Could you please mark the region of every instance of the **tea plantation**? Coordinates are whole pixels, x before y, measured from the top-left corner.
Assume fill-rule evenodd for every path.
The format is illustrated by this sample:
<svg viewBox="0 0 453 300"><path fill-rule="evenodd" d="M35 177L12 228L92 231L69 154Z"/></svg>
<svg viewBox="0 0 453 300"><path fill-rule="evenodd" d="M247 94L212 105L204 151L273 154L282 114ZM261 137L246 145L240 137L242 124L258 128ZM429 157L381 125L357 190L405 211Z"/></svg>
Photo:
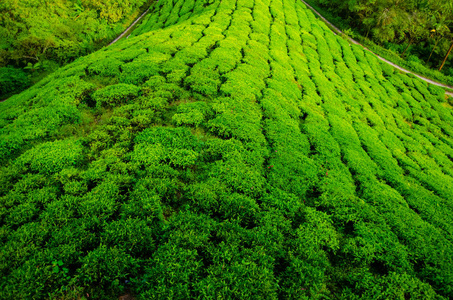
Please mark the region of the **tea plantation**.
<svg viewBox="0 0 453 300"><path fill-rule="evenodd" d="M335 35L298 0L160 0L131 38L76 60L22 93L0 104L0 299L116 299L125 294L144 299L453 299L453 109L443 90L398 72L358 47Z"/></svg>

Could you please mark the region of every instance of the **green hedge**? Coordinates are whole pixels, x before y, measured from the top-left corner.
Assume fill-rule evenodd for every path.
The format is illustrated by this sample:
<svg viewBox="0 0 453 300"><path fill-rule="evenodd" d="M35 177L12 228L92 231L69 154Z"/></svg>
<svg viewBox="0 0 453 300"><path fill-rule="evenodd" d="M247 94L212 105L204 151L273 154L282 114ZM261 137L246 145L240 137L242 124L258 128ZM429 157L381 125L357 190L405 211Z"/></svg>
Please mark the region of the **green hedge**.
<svg viewBox="0 0 453 300"><path fill-rule="evenodd" d="M309 10L296 0L162 1L155 4L146 20L131 37L67 65L29 89L0 104L0 298L41 299L109 299L129 295L138 299L161 298L184 299L201 298L280 299L375 298L448 299L453 297L452 258L453 112L441 89L390 69L364 50L331 33Z"/></svg>

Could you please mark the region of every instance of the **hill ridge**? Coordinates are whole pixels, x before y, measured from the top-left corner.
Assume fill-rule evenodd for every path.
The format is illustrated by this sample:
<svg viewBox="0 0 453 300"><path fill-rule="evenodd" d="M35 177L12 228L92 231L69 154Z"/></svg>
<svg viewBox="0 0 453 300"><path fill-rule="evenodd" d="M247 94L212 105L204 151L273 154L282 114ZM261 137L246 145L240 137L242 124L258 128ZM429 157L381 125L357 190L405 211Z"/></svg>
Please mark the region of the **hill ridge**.
<svg viewBox="0 0 453 300"><path fill-rule="evenodd" d="M441 89L395 71L359 47L336 36L301 3L295 0L238 0L208 1L160 0L133 36L66 66L28 90L0 104L0 183L2 238L0 272L5 279L0 285L0 297L76 297L86 293L96 298L112 298L128 289L141 298L369 298L396 298L445 299L452 296L453 227L451 222L453 181L453 115Z"/></svg>

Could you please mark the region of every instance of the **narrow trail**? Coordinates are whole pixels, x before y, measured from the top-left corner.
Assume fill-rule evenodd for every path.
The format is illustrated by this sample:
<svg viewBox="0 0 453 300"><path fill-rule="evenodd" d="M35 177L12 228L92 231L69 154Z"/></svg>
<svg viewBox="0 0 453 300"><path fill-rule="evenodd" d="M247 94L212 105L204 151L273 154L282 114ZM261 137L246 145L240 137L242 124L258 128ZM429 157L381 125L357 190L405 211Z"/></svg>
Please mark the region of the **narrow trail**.
<svg viewBox="0 0 453 300"><path fill-rule="evenodd" d="M131 25L127 28L114 40L110 43L107 45L109 46L115 43L119 40L125 35L126 35L131 28L136 24L149 12L149 8L139 16Z"/></svg>
<svg viewBox="0 0 453 300"><path fill-rule="evenodd" d="M409 73L431 84L445 88L453 89L453 86L446 85L435 81L425 77L403 68L397 65L378 55L355 40L350 37L346 36L350 42L351 42L362 47L366 50L375 55L379 60L383 61L397 69L405 73ZM344 33L338 28L321 15L319 12L306 2L304 0L300 0L326 23L333 29L334 34L339 34L343 35ZM453 92L445 91L446 94L453 97Z"/></svg>
<svg viewBox="0 0 453 300"><path fill-rule="evenodd" d="M117 38L107 45L108 46L109 46L115 43L119 40L125 35L126 35L131 28L135 25L149 12L149 8L139 16L133 23L120 34ZM0 99L0 103L5 101L11 97L9 97L5 99Z"/></svg>

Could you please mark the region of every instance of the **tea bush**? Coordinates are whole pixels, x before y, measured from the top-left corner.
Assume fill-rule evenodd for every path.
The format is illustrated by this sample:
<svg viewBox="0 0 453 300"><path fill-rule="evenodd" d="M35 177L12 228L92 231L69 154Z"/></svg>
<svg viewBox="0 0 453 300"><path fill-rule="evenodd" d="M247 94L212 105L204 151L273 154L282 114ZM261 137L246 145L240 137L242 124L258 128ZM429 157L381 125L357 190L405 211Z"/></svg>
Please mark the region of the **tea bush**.
<svg viewBox="0 0 453 300"><path fill-rule="evenodd" d="M138 96L140 92L140 88L134 85L127 84L123 84L112 85L108 86L93 93L92 97L95 101L97 106L102 106L106 107L119 106L124 103L128 101L132 100Z"/></svg>
<svg viewBox="0 0 453 300"><path fill-rule="evenodd" d="M152 5L149 16L128 39L75 61L26 91L0 103L0 276L0 298L92 298L111 299L128 293L138 299L161 298L213 298L274 299L375 298L448 299L453 297L453 228L452 224L453 156L453 114L442 90L389 68L369 54L334 35L297 0L192 0L162 0Z"/></svg>
<svg viewBox="0 0 453 300"><path fill-rule="evenodd" d="M15 162L19 168L26 172L37 172L47 174L54 174L59 172L65 168L72 166L75 167L80 167L81 163L83 159L82 148L80 144L70 140L56 140L58 141L49 142L41 144L29 150L17 158Z"/></svg>

